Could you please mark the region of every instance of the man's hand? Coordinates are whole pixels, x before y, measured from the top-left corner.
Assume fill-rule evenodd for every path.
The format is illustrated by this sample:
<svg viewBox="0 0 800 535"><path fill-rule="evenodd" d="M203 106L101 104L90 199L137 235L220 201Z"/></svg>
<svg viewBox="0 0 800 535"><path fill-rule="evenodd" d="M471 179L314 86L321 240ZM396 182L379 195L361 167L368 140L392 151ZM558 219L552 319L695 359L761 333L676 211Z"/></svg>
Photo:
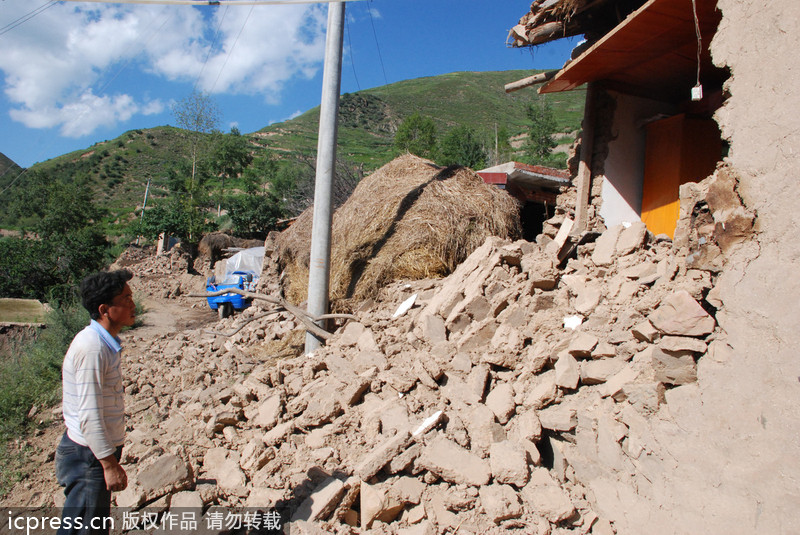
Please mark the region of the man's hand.
<svg viewBox="0 0 800 535"><path fill-rule="evenodd" d="M119 463L114 455L111 455L102 459L99 459L104 471L104 477L106 484L107 490L112 491L123 491L127 486L127 475L125 471Z"/></svg>

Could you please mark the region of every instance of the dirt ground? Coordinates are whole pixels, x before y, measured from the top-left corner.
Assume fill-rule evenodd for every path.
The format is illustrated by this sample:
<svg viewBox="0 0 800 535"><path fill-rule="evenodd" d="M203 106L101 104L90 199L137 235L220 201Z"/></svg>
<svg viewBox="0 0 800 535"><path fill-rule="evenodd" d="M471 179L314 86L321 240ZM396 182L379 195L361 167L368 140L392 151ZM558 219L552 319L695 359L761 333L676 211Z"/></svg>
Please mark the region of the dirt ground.
<svg viewBox="0 0 800 535"><path fill-rule="evenodd" d="M58 407L49 407L39 411L35 417L39 419L40 426L31 436L19 440L10 446L15 450L24 450L28 459L23 468L31 471L4 496L0 500L0 506L13 507L46 507L55 504L62 494L55 479L54 457L55 449L64 430L64 425ZM191 300L187 298L179 300L150 296L142 298L137 296L143 302L146 312L142 317L143 325L122 334L123 347L133 348L137 346L147 347L152 341L180 331L199 328L217 321L217 314L211 310L199 299Z"/></svg>

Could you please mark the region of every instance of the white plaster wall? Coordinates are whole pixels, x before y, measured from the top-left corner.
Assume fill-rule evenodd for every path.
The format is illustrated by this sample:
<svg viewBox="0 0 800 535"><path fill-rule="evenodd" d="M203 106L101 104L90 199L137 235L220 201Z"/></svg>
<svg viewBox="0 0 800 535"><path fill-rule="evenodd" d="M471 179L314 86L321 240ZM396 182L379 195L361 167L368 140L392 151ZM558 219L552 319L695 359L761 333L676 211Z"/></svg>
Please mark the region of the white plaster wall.
<svg viewBox="0 0 800 535"><path fill-rule="evenodd" d="M670 114L675 112L673 105L652 100L611 92L617 103L613 128L614 140L609 143L609 152L605 164L605 173L602 185L602 201L600 212L608 228L626 221L631 222L640 221L642 196L642 183L644 172L646 138L645 123L659 113Z"/></svg>

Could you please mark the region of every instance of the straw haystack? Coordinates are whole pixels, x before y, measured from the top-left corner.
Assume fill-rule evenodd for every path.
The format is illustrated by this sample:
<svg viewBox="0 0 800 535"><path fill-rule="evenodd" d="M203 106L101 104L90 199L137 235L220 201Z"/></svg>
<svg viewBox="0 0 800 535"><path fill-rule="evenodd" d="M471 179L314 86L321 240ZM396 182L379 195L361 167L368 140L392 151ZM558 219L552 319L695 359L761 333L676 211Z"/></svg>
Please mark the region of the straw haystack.
<svg viewBox="0 0 800 535"><path fill-rule="evenodd" d="M471 170L462 167L440 168L430 161L408 154L394 160L361 181L349 199L335 213L333 217L330 296L335 309L347 309L347 300L361 300L375 295L380 288L393 280L446 276L490 235L517 238L520 232L518 205L513 198L498 188L487 185ZM306 300L313 207L306 210L291 228L281 234L277 244L281 263L288 275L287 298L295 302Z"/></svg>

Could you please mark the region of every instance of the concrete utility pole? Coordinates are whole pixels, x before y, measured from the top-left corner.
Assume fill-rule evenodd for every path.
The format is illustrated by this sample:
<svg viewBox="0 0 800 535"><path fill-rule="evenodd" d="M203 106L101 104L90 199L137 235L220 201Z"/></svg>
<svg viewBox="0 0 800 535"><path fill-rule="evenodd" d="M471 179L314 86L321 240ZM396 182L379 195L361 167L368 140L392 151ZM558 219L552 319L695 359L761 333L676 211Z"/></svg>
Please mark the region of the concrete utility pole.
<svg viewBox="0 0 800 535"><path fill-rule="evenodd" d="M309 267L308 300L307 311L313 315L318 316L328 313L332 214L332 183L335 172L339 98L341 82L341 72L345 3L341 2L329 3L326 44L317 155L312 236ZM323 341L307 331L305 345L305 354L310 353L319 347ZM320 327L325 328L324 322L320 322Z"/></svg>

